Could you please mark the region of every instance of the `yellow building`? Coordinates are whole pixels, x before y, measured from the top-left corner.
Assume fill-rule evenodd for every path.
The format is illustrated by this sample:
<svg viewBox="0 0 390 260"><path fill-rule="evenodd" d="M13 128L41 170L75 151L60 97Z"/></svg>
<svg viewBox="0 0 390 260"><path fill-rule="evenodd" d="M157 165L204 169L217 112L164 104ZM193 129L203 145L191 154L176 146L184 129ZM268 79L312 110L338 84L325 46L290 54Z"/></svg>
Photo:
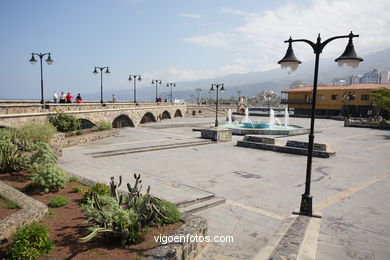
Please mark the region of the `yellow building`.
<svg viewBox="0 0 390 260"><path fill-rule="evenodd" d="M363 83L361 84L354 84L347 86L341 86L321 85L317 87L316 115L331 116L359 116L366 117L372 114L373 104L370 94L382 88L390 89L390 84L377 84ZM309 87L304 87L285 90L282 91L282 104L288 104L288 108L294 108L294 114L299 115L311 115L312 88L310 85Z"/></svg>

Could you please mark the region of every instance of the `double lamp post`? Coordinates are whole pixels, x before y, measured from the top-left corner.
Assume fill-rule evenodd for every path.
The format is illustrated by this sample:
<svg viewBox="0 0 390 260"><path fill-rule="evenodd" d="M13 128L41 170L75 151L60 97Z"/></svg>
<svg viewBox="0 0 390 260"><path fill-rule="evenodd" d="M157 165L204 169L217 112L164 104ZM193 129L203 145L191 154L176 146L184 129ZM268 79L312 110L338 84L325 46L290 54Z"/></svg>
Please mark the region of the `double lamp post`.
<svg viewBox="0 0 390 260"><path fill-rule="evenodd" d="M339 58L335 59L339 66L345 65L354 68L356 68L363 59L357 56L352 41L354 37L360 37L351 32L349 35L338 36L332 37L322 42L319 34L315 43L309 40L303 39L297 39L293 40L291 37L284 43L289 43L287 51L284 57L278 63L283 68L289 68L291 72L295 71L301 62L296 57L292 48L292 42L304 42L310 45L314 51L315 57L314 77L312 97L311 118L309 138L307 161L306 174L305 191L302 195L299 213L300 215L313 216L312 207L312 197L310 194L311 177L314 135L314 126L316 106L317 88L318 79L319 59L321 53L325 46L331 41L342 38L349 38L349 41L344 52Z"/></svg>
<svg viewBox="0 0 390 260"><path fill-rule="evenodd" d="M96 67L95 65L93 73L96 75L97 74L98 74L97 68L98 69L100 70L101 78L101 98L100 103L104 104L103 103L103 70L106 69L105 73L108 74L110 73L109 68L108 66L104 67Z"/></svg>
<svg viewBox="0 0 390 260"><path fill-rule="evenodd" d="M219 97L218 95L219 91L223 92L225 91L224 86L224 84L211 84L211 89L208 91L212 92L216 91L216 112L215 127L218 127L218 109ZM214 88L215 86L215 90Z"/></svg>
<svg viewBox="0 0 390 260"><path fill-rule="evenodd" d="M36 61L35 56L36 54L40 59L40 67L41 85L41 104L44 104L44 99L43 82L43 72L42 59L47 55L46 63L49 65L50 65L54 62L53 61L51 58L51 53L32 53L32 56L30 60L28 61L33 65L37 63L37 59Z"/></svg>
<svg viewBox="0 0 390 260"><path fill-rule="evenodd" d="M141 80L141 75L129 75L129 78L128 79L130 83L133 79L134 81L134 103L136 103L136 80L141 81L142 79Z"/></svg>

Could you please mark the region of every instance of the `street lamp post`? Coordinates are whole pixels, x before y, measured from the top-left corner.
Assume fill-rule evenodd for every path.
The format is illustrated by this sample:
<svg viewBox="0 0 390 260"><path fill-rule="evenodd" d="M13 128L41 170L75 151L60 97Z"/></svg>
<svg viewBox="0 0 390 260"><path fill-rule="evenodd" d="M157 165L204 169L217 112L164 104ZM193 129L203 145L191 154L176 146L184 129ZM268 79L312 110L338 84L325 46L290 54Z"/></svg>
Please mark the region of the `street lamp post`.
<svg viewBox="0 0 390 260"><path fill-rule="evenodd" d="M339 66L347 65L355 69L363 59L357 56L352 41L354 37L359 37L359 35L354 35L352 32L348 35L338 36L332 37L321 43L320 33L317 38L317 42L315 43L309 40L303 39L298 39L294 40L290 37L285 43L289 43L286 55L278 63L283 68L289 68L291 72L295 71L301 62L295 56L292 46L292 42L304 42L308 44L312 47L315 54L315 61L314 76L311 113L311 120L309 138L306 174L305 191L302 195L299 213L301 215L312 216L312 197L310 194L311 177L314 136L314 126L316 106L316 98L318 78L319 60L320 54L325 46L330 42L336 39L343 38L349 38L349 41L343 54L335 60Z"/></svg>
<svg viewBox="0 0 390 260"><path fill-rule="evenodd" d="M141 79L141 75L129 75L128 81L129 79L130 83L133 79L134 81L134 103L136 103L136 82L137 78L139 82L140 81L143 79Z"/></svg>
<svg viewBox="0 0 390 260"><path fill-rule="evenodd" d="M219 104L218 92L221 91L221 92L225 91L224 86L224 84L211 84L211 88L210 91L213 92L215 91L216 88L216 112L215 127L218 127L218 102ZM221 87L220 89L218 88ZM215 86L215 89L214 88Z"/></svg>
<svg viewBox="0 0 390 260"><path fill-rule="evenodd" d="M158 97L157 92L158 84L162 84L162 83L161 79L157 80L152 80L151 84L155 84L156 88L156 102L158 102Z"/></svg>
<svg viewBox="0 0 390 260"><path fill-rule="evenodd" d="M35 64L37 61L34 55L37 55L40 59L40 65L41 83L41 104L44 104L44 99L43 82L43 68L42 61L43 57L47 55L46 63L49 65L50 65L54 62L53 61L51 58L51 53L32 53L32 56L30 60L29 61L31 64Z"/></svg>
<svg viewBox="0 0 390 260"><path fill-rule="evenodd" d="M108 74L110 73L109 68L110 67L105 66L107 67L96 67L95 65L93 73L96 75L97 74L98 74L97 68L98 70L99 68L101 75L101 98L100 103L104 104L103 103L103 78L102 74L104 69L106 69L105 73Z"/></svg>
<svg viewBox="0 0 390 260"><path fill-rule="evenodd" d="M202 89L198 88L196 90L198 98L197 96L197 103L199 106L200 102L200 93Z"/></svg>
<svg viewBox="0 0 390 260"><path fill-rule="evenodd" d="M176 87L176 83L167 83L167 87L170 87L170 98L171 96L170 100L171 104L173 101L173 95L172 88L175 87Z"/></svg>

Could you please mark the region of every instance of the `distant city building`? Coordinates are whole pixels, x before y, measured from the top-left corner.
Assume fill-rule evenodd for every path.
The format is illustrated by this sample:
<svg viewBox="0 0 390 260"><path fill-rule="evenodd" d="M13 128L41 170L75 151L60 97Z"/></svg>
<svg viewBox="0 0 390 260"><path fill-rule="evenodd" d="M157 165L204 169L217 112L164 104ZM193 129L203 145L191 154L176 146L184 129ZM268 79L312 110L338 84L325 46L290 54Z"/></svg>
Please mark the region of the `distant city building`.
<svg viewBox="0 0 390 260"><path fill-rule="evenodd" d="M379 73L379 83L381 84L385 84L390 83L390 71L383 71Z"/></svg>
<svg viewBox="0 0 390 260"><path fill-rule="evenodd" d="M347 81L344 77L342 78L337 78L332 80L332 85L335 86L343 86L347 85Z"/></svg>
<svg viewBox="0 0 390 260"><path fill-rule="evenodd" d="M363 75L360 80L360 83L373 83L378 84L379 82L379 75L378 70L374 69L372 70L374 71L368 72L364 74Z"/></svg>
<svg viewBox="0 0 390 260"><path fill-rule="evenodd" d="M292 89L305 87L305 83L304 82L300 80L295 80L297 81L293 81L290 85L289 83L289 89Z"/></svg>
<svg viewBox="0 0 390 260"><path fill-rule="evenodd" d="M346 77L346 85L349 85L361 83L360 82L361 77L362 79L362 75L353 74Z"/></svg>

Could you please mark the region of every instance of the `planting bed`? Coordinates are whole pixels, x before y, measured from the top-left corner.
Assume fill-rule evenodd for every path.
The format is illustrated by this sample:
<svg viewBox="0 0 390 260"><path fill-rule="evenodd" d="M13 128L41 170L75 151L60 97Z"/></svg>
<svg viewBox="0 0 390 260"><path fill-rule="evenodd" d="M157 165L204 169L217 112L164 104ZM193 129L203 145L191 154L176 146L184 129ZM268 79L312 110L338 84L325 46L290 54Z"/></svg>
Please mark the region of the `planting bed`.
<svg viewBox="0 0 390 260"><path fill-rule="evenodd" d="M80 209L78 201L82 196L81 192L76 193L72 192L72 187L76 185L82 186L85 191L88 187L76 182L69 182L65 188L56 193L41 194L28 194L35 199L45 204L49 202L52 197L57 196L63 196L69 199L70 203L62 207L50 209L47 217L41 221L45 225L49 228L51 236L55 243L55 247L49 254L38 259L138 259L143 257L148 250L154 248L159 244L155 242L153 236L170 234L184 224L181 222L159 227L145 228L142 232L143 242L135 245L123 246L107 238L96 239L86 243L79 243L78 239L87 235L89 232L86 228L91 225L86 223L87 219ZM12 173L0 174L0 180L18 189L23 190L30 182L27 178L28 171L20 171L22 172ZM7 243L0 245L0 250L2 250L13 241L8 241ZM0 217L4 217L6 213L0 206ZM1 251L0 252L0 259L2 259Z"/></svg>

